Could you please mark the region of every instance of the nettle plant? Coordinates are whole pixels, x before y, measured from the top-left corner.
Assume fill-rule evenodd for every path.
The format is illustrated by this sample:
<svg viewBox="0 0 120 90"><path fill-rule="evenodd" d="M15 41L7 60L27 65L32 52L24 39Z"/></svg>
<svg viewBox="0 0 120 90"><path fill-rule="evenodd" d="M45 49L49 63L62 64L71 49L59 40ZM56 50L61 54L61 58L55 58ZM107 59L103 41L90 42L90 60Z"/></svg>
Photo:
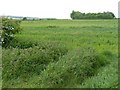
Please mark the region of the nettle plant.
<svg viewBox="0 0 120 90"><path fill-rule="evenodd" d="M17 33L18 33L22 30L20 26L21 21L19 20L15 20L4 18L2 20L2 47L6 47L10 46L10 44L14 39L14 34Z"/></svg>

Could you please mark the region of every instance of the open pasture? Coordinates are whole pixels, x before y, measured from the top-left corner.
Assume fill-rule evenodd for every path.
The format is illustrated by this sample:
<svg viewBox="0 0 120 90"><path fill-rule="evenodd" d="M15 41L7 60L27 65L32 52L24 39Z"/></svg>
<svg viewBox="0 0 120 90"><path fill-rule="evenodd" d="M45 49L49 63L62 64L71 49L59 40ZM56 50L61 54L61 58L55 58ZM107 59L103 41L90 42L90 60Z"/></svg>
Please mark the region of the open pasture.
<svg viewBox="0 0 120 90"><path fill-rule="evenodd" d="M16 38L19 39L20 42L24 41L34 43L38 43L42 41L45 42L57 42L61 43L65 45L70 49L72 49L83 46L91 46L97 49L98 50L111 50L115 52L117 52L117 43L118 39L117 30L117 20L43 20L39 21L24 21L21 26L22 26L24 30L21 33L21 34L16 35Z"/></svg>

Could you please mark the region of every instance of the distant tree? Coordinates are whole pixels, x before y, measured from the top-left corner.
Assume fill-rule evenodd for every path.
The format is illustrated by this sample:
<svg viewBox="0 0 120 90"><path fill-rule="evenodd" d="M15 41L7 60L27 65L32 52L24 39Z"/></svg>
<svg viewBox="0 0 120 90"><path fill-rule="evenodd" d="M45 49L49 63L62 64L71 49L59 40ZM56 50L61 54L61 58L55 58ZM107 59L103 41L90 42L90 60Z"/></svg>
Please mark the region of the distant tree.
<svg viewBox="0 0 120 90"><path fill-rule="evenodd" d="M111 16L115 18L115 15L111 12L106 12L111 15L113 15Z"/></svg>
<svg viewBox="0 0 120 90"><path fill-rule="evenodd" d="M74 19L111 19L115 18L115 16L112 12L108 12L98 13L85 13L87 14L83 13L82 13L78 11L74 11L74 9L70 15L71 18Z"/></svg>
<svg viewBox="0 0 120 90"><path fill-rule="evenodd" d="M27 17L24 17L23 20L27 20Z"/></svg>
<svg viewBox="0 0 120 90"><path fill-rule="evenodd" d="M71 18L74 19L75 19L75 12L74 9L70 15Z"/></svg>

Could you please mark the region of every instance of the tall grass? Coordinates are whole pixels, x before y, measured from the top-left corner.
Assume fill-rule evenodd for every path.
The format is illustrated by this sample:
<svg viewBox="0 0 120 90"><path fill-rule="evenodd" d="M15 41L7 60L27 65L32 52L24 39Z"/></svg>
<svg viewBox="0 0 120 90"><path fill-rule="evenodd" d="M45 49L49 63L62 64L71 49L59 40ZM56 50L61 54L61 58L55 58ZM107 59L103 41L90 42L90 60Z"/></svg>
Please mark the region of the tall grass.
<svg viewBox="0 0 120 90"><path fill-rule="evenodd" d="M2 56L3 64L3 79L5 80L12 79L16 79L22 77L22 78L26 78L31 76L31 74L35 74L39 75L45 68L46 70L46 66L51 62L55 62L59 60L59 58L66 54L68 50L63 46L58 44L54 44L46 43L48 44L44 44L40 46L35 46L31 48L22 49L16 48L6 49L8 50L3 49L3 58Z"/></svg>
<svg viewBox="0 0 120 90"><path fill-rule="evenodd" d="M46 87L51 88L55 87L53 88L62 88L67 87L67 88L71 87L75 87L76 84L80 84L87 78L92 76L96 73L97 69L109 63L110 62L108 62L106 57L94 51L94 49L88 48L84 49L78 49L69 53L58 61L57 63L53 63L48 65L47 69L43 72L42 73L40 77L39 75L40 80L37 82L39 83L37 87L40 87L44 88Z"/></svg>
<svg viewBox="0 0 120 90"><path fill-rule="evenodd" d="M22 79L25 82L23 83L27 82L27 87L32 85L32 87L47 88L52 88L71 87L75 87L77 83L78 85L82 84L83 81L88 78L95 75L100 67L104 66L110 63L109 61L109 57L104 54L101 54L97 53L94 49L87 47L89 48L83 48L75 50L70 52L65 55L66 51L67 50L60 52L61 49L57 48L59 47L52 49L54 50L45 49L47 50L42 49L39 47L33 47L35 48L30 48L23 51L23 50L14 49L12 52L14 53L10 53L11 50L12 49L3 52L5 53L2 53L8 57L3 57L3 69L4 67L3 74L3 83L4 87L17 87L14 85L22 85L22 87L26 87L24 85L20 84L21 82L15 83L17 82L13 82L18 80L18 81ZM29 80L29 78L33 78L33 81ZM8 86L8 84L11 80L11 82ZM50 52L56 52L54 53L50 54L52 53ZM58 52L56 51L57 49L58 51ZM64 49L63 47L62 50ZM8 55L9 52L10 54ZM9 62L9 67L8 65ZM35 76L36 78L33 77ZM7 81L8 79L8 83Z"/></svg>

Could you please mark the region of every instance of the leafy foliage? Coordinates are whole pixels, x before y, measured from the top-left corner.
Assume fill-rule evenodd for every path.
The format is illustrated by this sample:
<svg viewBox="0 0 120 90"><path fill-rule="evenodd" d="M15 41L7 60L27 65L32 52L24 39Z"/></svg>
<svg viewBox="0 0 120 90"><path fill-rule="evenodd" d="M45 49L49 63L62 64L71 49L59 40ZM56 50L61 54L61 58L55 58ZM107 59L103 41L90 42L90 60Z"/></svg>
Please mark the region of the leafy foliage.
<svg viewBox="0 0 120 90"><path fill-rule="evenodd" d="M14 38L14 34L20 32L21 28L20 27L20 22L22 21L17 20L13 20L5 18L3 18L2 21L2 30L3 28L2 32L2 36L3 40L2 45L4 47L10 46L9 45Z"/></svg>
<svg viewBox="0 0 120 90"><path fill-rule="evenodd" d="M112 12L108 12L98 13L82 13L78 11L72 11L72 13L70 15L72 19L111 19L115 18L115 16Z"/></svg>
<svg viewBox="0 0 120 90"><path fill-rule="evenodd" d="M24 17L23 20L27 20L27 17Z"/></svg>

